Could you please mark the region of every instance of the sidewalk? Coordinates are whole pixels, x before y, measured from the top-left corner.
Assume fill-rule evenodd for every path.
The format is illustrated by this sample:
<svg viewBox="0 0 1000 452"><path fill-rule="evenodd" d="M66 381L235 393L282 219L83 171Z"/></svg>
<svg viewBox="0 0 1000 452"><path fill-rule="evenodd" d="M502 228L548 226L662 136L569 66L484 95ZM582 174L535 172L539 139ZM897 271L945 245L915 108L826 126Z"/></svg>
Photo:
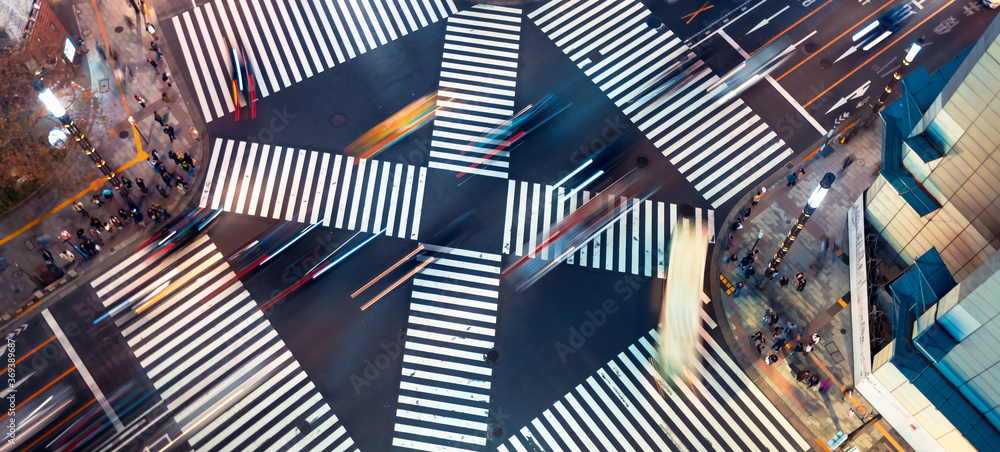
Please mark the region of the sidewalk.
<svg viewBox="0 0 1000 452"><path fill-rule="evenodd" d="M153 37L145 31L145 17L138 18L128 2L102 2L80 0L70 8L60 8L60 18L70 30L78 30L90 52L77 58L85 73L77 82L81 89L62 95L92 95L99 99L102 107L100 117L90 119L83 130L108 165L133 181L132 197L139 205L147 227L129 224L115 234L102 230L97 238L91 231L90 219L73 210L73 201L83 202L88 213L106 223L125 203L115 191L113 199L99 207L92 203L92 196L112 186L100 180L102 175L75 142L68 143L68 157L40 190L0 217L0 268L7 267L0 274L0 320L6 321L62 285L72 282L78 274L101 269L104 261L120 259L118 251L134 249L140 238L159 228L145 212L152 203L161 204L173 215L180 212L200 181L191 177L167 156L171 150L180 155L189 152L196 161L195 176L199 176L204 162L201 146L206 140L203 123L194 123L175 79L168 88L146 58L156 59L156 53L148 49ZM181 175L188 184L187 195L181 196L174 183L165 200L155 189L165 183L145 159L155 149L168 172ZM66 276L47 287L35 270L45 268L41 250L46 247L54 255L55 262L67 272ZM70 245L79 243L75 233L80 228L103 249L88 261ZM172 143L153 118L156 110L175 130L176 139ZM128 120L130 113L135 119L143 141L139 147ZM169 71L170 54L158 61L159 72ZM65 250L74 250L75 262L69 262L58 255ZM144 194L133 184L141 177L150 191ZM63 243L58 234L64 230L73 235L70 244ZM199 143L188 132L193 125L201 131ZM148 100L143 109L132 97L137 94ZM117 55L117 64L113 66L107 46ZM151 23L158 25L151 10ZM169 51L162 42L161 52ZM160 98L166 93L169 103Z"/></svg>
<svg viewBox="0 0 1000 452"><path fill-rule="evenodd" d="M850 273L844 257L847 253L846 232L846 214L853 202L875 180L880 159L881 126L877 121L867 130L863 130L844 146L832 140L821 158L812 158L803 164L800 157L763 185L768 189L741 228L733 233L735 248L726 249L730 228L737 215L741 216L760 186L746 194L741 204L726 216L725 225L712 258L713 288L722 302L716 313L730 326L723 330L730 348L748 374L784 415L788 417L817 451L829 450L826 443L840 431L847 435L863 426L861 418L871 407L856 391L851 398L844 398L842 390L853 387L851 327L848 296ZM798 216L812 191L827 171L835 174L837 178L825 199L790 248L774 280L758 288L768 264ZM891 442L884 434L890 427L884 421L870 423L849 443L863 450L911 450L895 433ZM786 321L806 330L799 341L794 333L782 335L789 343L772 352L774 330L763 319L769 308L773 308L780 318L776 326L786 327ZM759 255L753 265L758 274L745 279L740 262L751 250L759 229L764 231L758 245ZM821 392L795 380L797 373L805 369L822 380L831 380L829 391ZM815 332L823 338L811 353L793 355L795 345L800 342L805 347ZM759 354L749 336L761 330L766 341L763 354ZM805 169L794 187L787 187L787 177L801 168ZM796 290L795 274L802 272L807 282L802 292ZM764 358L774 352L779 360L769 366L764 363ZM782 290L778 280L787 275L791 282ZM733 286L740 282L745 285L734 299ZM843 165L849 155L858 159L846 169ZM726 256L737 255L736 262L729 262Z"/></svg>

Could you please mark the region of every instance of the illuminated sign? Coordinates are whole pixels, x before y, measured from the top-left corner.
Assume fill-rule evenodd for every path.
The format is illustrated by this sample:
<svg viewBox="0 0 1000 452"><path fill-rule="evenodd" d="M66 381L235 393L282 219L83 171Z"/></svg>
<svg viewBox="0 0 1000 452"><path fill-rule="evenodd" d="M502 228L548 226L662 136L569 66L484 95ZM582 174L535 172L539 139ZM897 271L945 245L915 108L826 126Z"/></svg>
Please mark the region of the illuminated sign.
<svg viewBox="0 0 1000 452"><path fill-rule="evenodd" d="M71 39L67 37L64 43L64 54L68 61L72 62L74 60L76 53L76 48Z"/></svg>

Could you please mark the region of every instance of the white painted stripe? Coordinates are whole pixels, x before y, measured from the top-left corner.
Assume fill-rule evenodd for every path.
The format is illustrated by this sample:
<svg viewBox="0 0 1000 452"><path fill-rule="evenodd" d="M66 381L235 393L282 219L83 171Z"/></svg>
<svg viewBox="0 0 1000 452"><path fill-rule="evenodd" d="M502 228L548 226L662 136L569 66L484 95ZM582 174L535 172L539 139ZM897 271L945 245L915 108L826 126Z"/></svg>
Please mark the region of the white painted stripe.
<svg viewBox="0 0 1000 452"><path fill-rule="evenodd" d="M379 192L376 207L374 223L372 228L372 232L376 232L381 231L384 212L386 192L387 183L388 183L391 165L390 162L386 161L383 163L379 188Z"/></svg>
<svg viewBox="0 0 1000 452"><path fill-rule="evenodd" d="M319 216L322 212L322 203L324 190L326 187L326 181L329 165L330 153L324 153L320 165L320 172L317 179L313 196L314 201L314 205L312 208L312 214L309 220L309 224L317 224L321 218ZM324 217L324 222L326 222L326 217Z"/></svg>
<svg viewBox="0 0 1000 452"><path fill-rule="evenodd" d="M350 39L347 33L347 28L341 22L337 7L333 3L331 0L324 0L326 7L333 19L334 23L334 29L337 30L340 37L339 42L345 49L348 55L348 59L353 59L356 55ZM335 46L335 50L338 55L340 55L339 46ZM345 61L342 58L341 62ZM334 43L337 41L330 41Z"/></svg>
<svg viewBox="0 0 1000 452"><path fill-rule="evenodd" d="M506 171L495 171L483 169L483 166L474 168L457 165L444 164L439 162L429 162L428 167L436 169L447 170L461 173L482 175L485 176L506 179L507 175Z"/></svg>
<svg viewBox="0 0 1000 452"><path fill-rule="evenodd" d="M489 381L480 380L421 370L412 369L404 367L402 373L403 377L428 380L457 385L466 386L487 391L489 391L491 385ZM483 409L483 416L485 416L487 410Z"/></svg>
<svg viewBox="0 0 1000 452"><path fill-rule="evenodd" d="M415 199L414 209L412 223L412 230L410 238L416 240L418 236L419 229L422 210L422 205L424 198L424 191L426 179L427 167L421 167L419 170L419 175L417 183L417 191Z"/></svg>
<svg viewBox="0 0 1000 452"><path fill-rule="evenodd" d="M439 316L452 317L465 320L469 320L492 324L496 324L496 316L489 315L475 314L465 311L437 307L415 303L411 303L410 308L411 312L422 312L427 314L431 314ZM477 355L469 359L475 359L481 356Z"/></svg>
<svg viewBox="0 0 1000 452"><path fill-rule="evenodd" d="M464 346L474 348L479 348L487 351L493 346L493 342L453 335L442 334L425 330L415 329L411 329L406 332L408 337L417 337L423 339Z"/></svg>
<svg viewBox="0 0 1000 452"><path fill-rule="evenodd" d="M573 440L569 433L565 429L553 413L547 408L543 413L544 418L555 431L557 436L564 442L569 450L573 452L582 452L582 450Z"/></svg>
<svg viewBox="0 0 1000 452"><path fill-rule="evenodd" d="M477 271L494 274L500 274L500 267L495 265L482 264L474 263L463 260L459 260L441 257L434 261L434 265L439 266L446 266L458 268L468 271ZM417 256L417 260L423 260L427 257L421 256ZM431 245L427 244L423 244L426 248L431 249ZM482 258L488 259L492 256L485 255Z"/></svg>
<svg viewBox="0 0 1000 452"><path fill-rule="evenodd" d="M397 237L403 238L408 224L407 220L410 209L410 201L413 184L415 167L411 165L408 165L406 178L404 186L404 192L403 201L400 207L401 209L401 217L398 226L399 227ZM392 235L390 230L387 235Z"/></svg>
<svg viewBox="0 0 1000 452"><path fill-rule="evenodd" d="M172 22L176 31L186 66L189 68L189 73L191 77L191 83L194 87L202 112L205 112L207 121L210 122L213 118L198 75L198 67L194 63L187 45L189 41L184 32L180 22L180 16L187 18L190 14L186 12L179 16L173 16Z"/></svg>
<svg viewBox="0 0 1000 452"><path fill-rule="evenodd" d="M483 417L487 417L489 410L486 408L478 408L466 405L462 405L426 399L417 398L404 395L400 395L397 401L401 404L413 405L422 407L448 411L452 411L460 413ZM405 373L409 369L404 369Z"/></svg>
<svg viewBox="0 0 1000 452"><path fill-rule="evenodd" d="M263 2L266 8L272 21L272 25L275 29L279 42L284 50L284 54L288 59L288 64L291 69L296 84L301 82L302 78L298 68L300 66L296 62L287 41L285 35L278 27L279 22L277 22L279 14L285 25L284 29L289 30L293 29L293 25L288 16L283 2L275 2L278 7L278 14L276 14L272 6L271 2ZM300 45L293 35L292 42L297 51L298 56L301 63L306 70L307 77L311 76L311 70L308 69L308 65Z"/></svg>
<svg viewBox="0 0 1000 452"><path fill-rule="evenodd" d="M477 436L450 432L443 430L432 429L404 424L397 422L393 429L397 432L421 436L430 437L438 440L455 441L485 446L486 440L485 436Z"/></svg>
<svg viewBox="0 0 1000 452"><path fill-rule="evenodd" d="M316 39L319 43L330 42L335 42L335 38L329 24L321 7L316 0L310 0L312 7L308 4L303 4L302 6L309 24L309 28L316 34ZM320 45L320 49L326 63L326 68L332 68L335 64L327 46ZM323 25L322 29L326 32L325 36L320 33L321 27L317 24L313 8L318 12ZM325 69L317 60L317 69L320 73ZM315 54L312 42L307 38L311 50Z"/></svg>
<svg viewBox="0 0 1000 452"><path fill-rule="evenodd" d="M458 248L445 247L431 244L423 244L426 249L434 252L451 254L453 255L489 261L498 262L502 260L502 255L477 251L466 250ZM484 271L495 273L499 273L499 267L491 266Z"/></svg>
<svg viewBox="0 0 1000 452"><path fill-rule="evenodd" d="M199 18L199 25L202 35L207 39L214 36L216 42L208 42L206 46L214 70L217 83L216 87L222 87L222 97L230 113L235 110L233 99L226 94L229 86L226 67L225 49L220 48L218 42L219 38L222 34L216 20L211 2L204 5L213 33L208 35L204 22ZM218 53L223 54L222 63L219 63ZM196 18L199 15L200 9L195 9Z"/></svg>
<svg viewBox="0 0 1000 452"><path fill-rule="evenodd" d="M211 197L211 189L215 180L215 178L219 156L223 140L216 137L211 154L209 165L207 170L205 183L204 183L199 204L200 207L207 207L209 200ZM100 284L107 278L111 276L106 273L93 280L92 284Z"/></svg>
<svg viewBox="0 0 1000 452"><path fill-rule="evenodd" d="M458 448L412 440L393 437L392 442L392 446L401 448L426 451L453 452L467 452L469 448Z"/></svg>
<svg viewBox="0 0 1000 452"><path fill-rule="evenodd" d="M265 38L267 42L267 48L275 58L274 64L277 68L285 88L292 85L285 70L284 62L280 59L280 55L287 54L290 52L282 52L275 43L271 32L272 28L265 22L262 29ZM251 14L243 17L252 17L263 18L266 16L260 6L260 2L250 2L254 7L255 14ZM249 26L256 36L256 32L257 27L253 25ZM271 23L277 23L274 18L272 8ZM274 91L277 92L280 87L275 84ZM246 6L246 0L241 0L245 8ZM244 11L249 11L249 8L241 10ZM261 52L262 56L265 53Z"/></svg>
<svg viewBox="0 0 1000 452"><path fill-rule="evenodd" d="M364 232L368 232L368 228L373 202L373 194L378 178L377 169L378 171L378 161L372 161L370 167L369 176L365 185L367 189L365 194L364 203L364 209L362 215L360 231ZM372 230L373 233L379 230Z"/></svg>
<svg viewBox="0 0 1000 452"><path fill-rule="evenodd" d="M537 246L538 230L537 226L539 222L539 215L540 193L541 185L537 183L532 184L531 207L530 216L528 217L529 225L528 237L529 243L527 253L529 257L535 257L535 253Z"/></svg>
<svg viewBox="0 0 1000 452"><path fill-rule="evenodd" d="M622 425L631 437L639 446L641 450L652 450L635 429L632 424L632 422L626 421L625 416L617 406L608 396L604 389L599 385L594 377L590 376L586 381L590 385L591 389L612 413L615 419L620 420ZM622 436L614 425L610 420L604 416L604 412L598 412L598 416L602 417L606 427L615 435L623 449L628 450L633 450L626 437ZM598 406L590 397L589 393L581 390L582 384L577 389L584 397L592 407L596 408ZM599 372L603 372L603 368Z"/></svg>
<svg viewBox="0 0 1000 452"><path fill-rule="evenodd" d="M274 210L272 213L271 217L276 219L279 218L283 209L285 190L288 184L288 180L293 156L293 149L286 146L284 156L284 163L281 174L281 178L278 182L278 191L275 199L274 200ZM290 211L293 206L289 206ZM276 150L281 148L276 147Z"/></svg>
<svg viewBox="0 0 1000 452"><path fill-rule="evenodd" d="M581 427L564 406L561 401L557 400L554 404L555 409L569 426L570 427L570 431L575 432L581 443L583 442L584 450L592 451L599 450L586 434L586 430ZM572 395L567 395L567 401L571 396ZM586 421L590 419L585 419Z"/></svg>
<svg viewBox="0 0 1000 452"><path fill-rule="evenodd" d="M302 197L299 207L297 221L303 223L307 221L306 216L310 210L310 203L313 184L313 178L317 165L317 161L319 158L319 153L316 151L310 151L309 156L309 162L305 180L301 189ZM311 216L315 217L319 213L314 208ZM302 160L305 161L305 156L302 154Z"/></svg>
<svg viewBox="0 0 1000 452"><path fill-rule="evenodd" d="M600 428L594 428L598 425L583 408L573 395L572 392L566 394L565 398L578 416L580 416L584 423L591 427L590 431L602 445L602 448L595 448L589 450L606 450L604 451L618 450L603 433ZM597 414L607 419L599 410ZM582 386L578 384L577 389L579 390ZM590 402L594 401L587 396L587 398Z"/></svg>
<svg viewBox="0 0 1000 452"><path fill-rule="evenodd" d="M386 226L387 235L392 235L395 225L395 220L400 184L403 168L402 164L398 163L394 165L393 174L393 184L391 190L390 203L387 215Z"/></svg>
<svg viewBox="0 0 1000 452"><path fill-rule="evenodd" d="M424 268L418 273L422 275L435 276L445 278L449 278L463 281L489 285L499 285L499 278L482 277L461 272L454 272L431 268Z"/></svg>
<svg viewBox="0 0 1000 452"><path fill-rule="evenodd" d="M119 433L125 430L124 425L96 382L64 332L48 308L41 313L48 326L58 340L61 347L75 367L80 376L94 395L97 400L98 404L111 421Z"/></svg>
<svg viewBox="0 0 1000 452"><path fill-rule="evenodd" d="M445 329L471 334L475 334L489 337L493 337L495 333L494 328L488 328L473 326L433 319L410 315L408 319L409 323L413 324Z"/></svg>
<svg viewBox="0 0 1000 452"><path fill-rule="evenodd" d="M243 157L244 152L247 143L241 140L238 144L237 153L233 163L233 167L229 172L230 177L228 187L226 190L226 198L223 209L226 211L231 211L233 200L237 192L237 187L241 180L238 176L240 172L240 167L244 164Z"/></svg>
<svg viewBox="0 0 1000 452"><path fill-rule="evenodd" d="M791 149L786 148L785 150L773 158L765 165L749 176L743 178L743 182L734 186L731 190L715 201L713 201L713 208L717 208L746 187L760 179L765 174L778 165L793 154Z"/></svg>
<svg viewBox="0 0 1000 452"><path fill-rule="evenodd" d="M191 19L191 15L185 14L183 16L188 32L187 38L191 43L200 68L204 69L203 73L210 98L216 113L216 117L220 117L225 114L218 99L216 88L219 84L224 83L224 79L216 81L212 79L210 69L207 64L203 53L200 40ZM201 8L195 8L194 12L201 31L202 35L207 37L208 35L201 12ZM215 67L217 77L218 75L217 60L213 60ZM214 57L214 54L210 53L210 57Z"/></svg>
<svg viewBox="0 0 1000 452"><path fill-rule="evenodd" d="M673 448L686 449L680 440L648 402L627 377L613 359L606 365L618 378L626 390L632 395L632 399L637 403L654 422L661 432L667 435L672 444L668 446L664 443L657 433L635 407L616 383L610 378L610 374L601 369L598 373L615 395L622 403L645 432L658 446L662 450L667 450Z"/></svg>
<svg viewBox="0 0 1000 452"><path fill-rule="evenodd" d="M266 51L261 50L257 56L262 60L260 63L264 68L268 76L269 83L273 91L277 92L281 89L276 76L272 68L272 64ZM255 22L248 20L248 28L253 38L253 44L250 48L265 49L264 42L260 36ZM230 11L241 11L250 12L251 10L247 3L247 0L240 0L240 9L235 6L234 0L229 0ZM244 32L242 21L236 19L234 22L241 38L246 42L246 35ZM247 16L262 17L259 13L257 15L249 14ZM267 84L262 84L265 93ZM270 47L273 51L273 46Z"/></svg>
<svg viewBox="0 0 1000 452"><path fill-rule="evenodd" d="M421 292L414 290L411 296L412 298L453 304L464 307L474 308L492 311L496 311L497 307L496 303L483 302L464 299L462 298L437 294Z"/></svg>
<svg viewBox="0 0 1000 452"><path fill-rule="evenodd" d="M242 214L244 210L247 194L251 184L252 171L256 168L255 163L255 159L258 153L257 150L258 143L251 143L248 155L248 161L245 167L243 176L240 184L240 192L235 213Z"/></svg>
<svg viewBox="0 0 1000 452"><path fill-rule="evenodd" d="M339 229L343 228L343 222L346 211L350 190L350 182L355 160L353 156L348 156L345 163L345 172L344 181L341 185L340 196L335 227Z"/></svg>
<svg viewBox="0 0 1000 452"><path fill-rule="evenodd" d="M221 167L219 168L220 174L230 174L229 162L234 141L230 140L227 140L223 156L223 161ZM225 185L225 183L220 176L220 180L212 197L211 209L216 209L220 206Z"/></svg>
<svg viewBox="0 0 1000 452"><path fill-rule="evenodd" d="M663 413L670 419L674 426L679 429L681 434L689 440L699 452L705 452L707 450L702 441L691 432L678 415L665 401L663 396L652 386L647 375L642 374L635 366L629 357L623 351L617 355L619 360L624 364L639 385L660 408ZM660 416L652 416L652 406L646 409L651 412L651 417L657 420L666 433L668 431ZM675 446L684 449L683 444L679 440L671 438ZM640 357L639 360L648 366L648 361L643 361ZM637 396L637 400L645 400ZM623 377L621 381L627 381Z"/></svg>
<svg viewBox="0 0 1000 452"><path fill-rule="evenodd" d="M539 433L551 450L558 452L562 452L562 449L538 418L534 418L531 423Z"/></svg>
<svg viewBox="0 0 1000 452"><path fill-rule="evenodd" d="M465 401L470 402L487 404L489 401L489 395L464 391L419 384L407 381L401 381L400 386L400 391L411 391L436 396L448 397ZM408 355L403 358L411 356Z"/></svg>
<svg viewBox="0 0 1000 452"><path fill-rule="evenodd" d="M352 197L347 229L352 230L356 230L356 228L358 217L358 211L360 199L364 186L364 178L366 167L368 160L363 158L357 160L358 162L357 175L353 189L353 197Z"/></svg>
<svg viewBox="0 0 1000 452"><path fill-rule="evenodd" d="M303 166L306 164L307 156L307 151L303 149L299 149L296 154L295 163L295 169L293 173L293 181L289 191L288 208L285 218L286 222L292 220L296 210L298 197L300 189L300 184ZM303 194L308 194L308 186L303 189ZM304 215L303 211L300 216Z"/></svg>
<svg viewBox="0 0 1000 452"><path fill-rule="evenodd" d="M519 256L523 255L525 216L528 191L528 182L522 180L520 188L518 191L519 197L518 211L517 215L518 223L517 232L515 242L515 248L514 255Z"/></svg>

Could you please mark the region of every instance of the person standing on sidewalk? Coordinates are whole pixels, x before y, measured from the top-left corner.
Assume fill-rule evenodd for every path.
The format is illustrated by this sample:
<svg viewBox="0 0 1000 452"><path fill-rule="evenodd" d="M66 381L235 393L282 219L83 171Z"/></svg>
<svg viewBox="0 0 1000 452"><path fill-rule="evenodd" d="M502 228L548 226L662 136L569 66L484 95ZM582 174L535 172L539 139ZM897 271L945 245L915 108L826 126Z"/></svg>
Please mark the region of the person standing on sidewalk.
<svg viewBox="0 0 1000 452"><path fill-rule="evenodd" d="M796 290L800 292L802 292L805 286L807 281L805 277L804 277L802 273L800 273L797 277L797 285Z"/></svg>
<svg viewBox="0 0 1000 452"><path fill-rule="evenodd" d="M140 95L136 94L137 95L134 95L135 100L140 104L141 108L145 108L146 106L146 99Z"/></svg>
<svg viewBox="0 0 1000 452"><path fill-rule="evenodd" d="M157 62L151 59L147 59L147 61L153 68L157 75L158 73L159 75Z"/></svg>
<svg viewBox="0 0 1000 452"><path fill-rule="evenodd" d="M96 194L92 196L92 200L91 201L95 206L99 208L103 205L103 201L101 200L101 196L98 194Z"/></svg>
<svg viewBox="0 0 1000 452"><path fill-rule="evenodd" d="M163 128L163 133L167 135L169 138L171 143L175 138L173 127L168 125Z"/></svg>
<svg viewBox="0 0 1000 452"><path fill-rule="evenodd" d="M86 217L90 217L89 213L85 210L84 205L80 202L78 201L73 203L73 207L75 211L79 213L83 216Z"/></svg>
<svg viewBox="0 0 1000 452"><path fill-rule="evenodd" d="M744 286L743 282L738 282L734 287L733 297L734 299L738 296L740 291Z"/></svg>
<svg viewBox="0 0 1000 452"><path fill-rule="evenodd" d="M778 361L778 358L776 354L771 354L765 358L765 364L769 366L774 363Z"/></svg>
<svg viewBox="0 0 1000 452"><path fill-rule="evenodd" d="M751 203L751 206L756 206L760 201L763 196L766 192L766 188L762 187L755 195Z"/></svg>
<svg viewBox="0 0 1000 452"><path fill-rule="evenodd" d="M786 274L785 276L783 276L779 282L780 287L783 289L787 287L789 283L790 279Z"/></svg>
<svg viewBox="0 0 1000 452"><path fill-rule="evenodd" d="M181 169L187 172L189 176L193 178L194 176L192 168L187 162L182 160L180 164Z"/></svg>
<svg viewBox="0 0 1000 452"><path fill-rule="evenodd" d="M189 128L189 132L192 137L196 142L201 140L200 139L198 130L194 127Z"/></svg>
<svg viewBox="0 0 1000 452"><path fill-rule="evenodd" d="M166 103L170 103L171 101L170 97L168 96L166 92L163 92L161 96L161 100Z"/></svg>
<svg viewBox="0 0 1000 452"><path fill-rule="evenodd" d="M169 76L169 73L165 72L162 76L161 79L163 82L167 84L168 88L172 86L171 80Z"/></svg>
<svg viewBox="0 0 1000 452"><path fill-rule="evenodd" d="M166 189L162 186L158 184L157 183L156 188L156 189L161 196L165 198L169 198L169 194Z"/></svg>
<svg viewBox="0 0 1000 452"><path fill-rule="evenodd" d="M136 178L135 182L138 187L140 191L140 192L144 194L148 192L148 190L142 178Z"/></svg>

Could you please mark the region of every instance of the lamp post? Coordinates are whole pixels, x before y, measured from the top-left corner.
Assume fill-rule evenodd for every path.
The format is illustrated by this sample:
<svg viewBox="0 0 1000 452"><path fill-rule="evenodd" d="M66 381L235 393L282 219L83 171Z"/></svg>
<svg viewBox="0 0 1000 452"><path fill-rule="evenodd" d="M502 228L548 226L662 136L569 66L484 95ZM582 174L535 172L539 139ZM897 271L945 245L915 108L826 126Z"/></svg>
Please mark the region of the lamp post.
<svg viewBox="0 0 1000 452"><path fill-rule="evenodd" d="M848 133L840 138L840 143L843 144L850 140L857 133L857 129L861 126L867 124L871 117L878 114L885 106L885 103L892 92L896 84L902 77L904 71L913 61L921 49L924 41L921 37L909 47L900 65L893 75L889 83L886 87L876 103L872 105L872 109L870 113L856 123Z"/></svg>
<svg viewBox="0 0 1000 452"><path fill-rule="evenodd" d="M40 78L32 82L32 86L39 94L39 99L46 107L60 122L73 139L90 158L127 203L130 207L133 203L128 188L123 185L120 179L113 170L109 168L104 160L90 142L83 132L79 129L74 120L70 117L61 103L49 87L48 89Z"/></svg>
<svg viewBox="0 0 1000 452"><path fill-rule="evenodd" d="M818 208L820 204L825 197L835 180L835 175L832 173L826 173L818 186L814 190L810 196L802 212L790 230L778 251L770 261L767 269L762 279L761 284L771 279L776 272L785 255L811 216Z"/></svg>

